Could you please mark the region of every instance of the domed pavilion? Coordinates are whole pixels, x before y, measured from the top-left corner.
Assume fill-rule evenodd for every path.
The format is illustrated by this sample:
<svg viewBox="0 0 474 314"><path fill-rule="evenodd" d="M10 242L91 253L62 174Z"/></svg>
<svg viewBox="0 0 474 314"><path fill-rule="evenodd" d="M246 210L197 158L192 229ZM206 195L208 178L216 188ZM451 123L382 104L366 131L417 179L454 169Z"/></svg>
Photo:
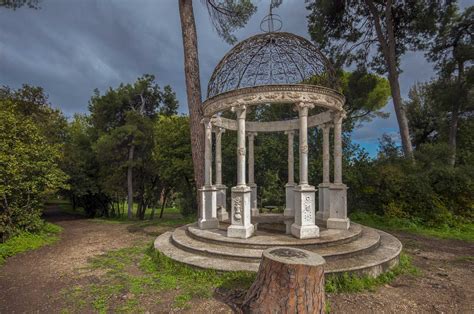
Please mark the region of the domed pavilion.
<svg viewBox="0 0 474 314"><path fill-rule="evenodd" d="M342 123L345 116L343 95L337 91L337 81L335 71L326 57L310 42L302 37L284 32L269 32L256 35L239 43L228 52L217 65L209 81L207 98L203 104L203 125L205 129L205 183L199 190L201 201L198 222L159 236L155 242L155 247L173 259L199 267L226 270L257 270L263 249L274 246L287 246L302 247L316 252L326 258L328 272L354 272L376 275L397 264L401 246L399 241L387 233L350 222L347 216L347 186L343 183L342 164ZM284 212L280 214L259 213L254 168L254 145L256 135L282 131L288 136L288 178L285 186L286 200ZM230 199L222 178L222 169L221 138L225 131L236 135L237 182L230 189ZM317 188L308 181L308 128L319 128L322 139L322 182L317 182ZM247 113L252 107L264 105L271 106L277 104L291 107L297 114L297 118L288 120L267 122L247 121ZM296 183L294 172L294 153L295 139L299 142L298 149L299 175ZM265 230L265 225L282 225L281 232ZM222 113L232 111L236 119L225 118ZM333 160L331 170L330 151L331 145ZM212 177L214 166L216 178Z"/></svg>

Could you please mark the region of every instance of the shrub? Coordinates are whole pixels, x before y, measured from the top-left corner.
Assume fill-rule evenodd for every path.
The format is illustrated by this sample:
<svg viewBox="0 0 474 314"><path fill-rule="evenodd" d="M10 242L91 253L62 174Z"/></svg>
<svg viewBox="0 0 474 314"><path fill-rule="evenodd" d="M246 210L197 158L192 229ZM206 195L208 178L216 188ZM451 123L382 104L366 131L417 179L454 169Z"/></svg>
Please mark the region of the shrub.
<svg viewBox="0 0 474 314"><path fill-rule="evenodd" d="M64 184L65 176L57 164L60 157L60 149L58 145L49 142L32 120L27 117L23 117L17 112L15 103L8 100L0 100L0 194L2 198L0 205L0 242L4 242L10 237L23 231L30 232L38 231L42 225L40 217L43 198Z"/></svg>

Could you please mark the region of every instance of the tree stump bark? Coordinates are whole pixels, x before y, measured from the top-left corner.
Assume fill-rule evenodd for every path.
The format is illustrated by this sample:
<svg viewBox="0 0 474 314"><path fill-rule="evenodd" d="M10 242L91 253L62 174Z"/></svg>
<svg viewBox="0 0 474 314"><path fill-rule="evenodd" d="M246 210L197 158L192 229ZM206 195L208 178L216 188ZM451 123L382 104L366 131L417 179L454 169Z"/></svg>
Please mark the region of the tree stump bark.
<svg viewBox="0 0 474 314"><path fill-rule="evenodd" d="M304 250L287 247L278 247L264 250L262 259L256 279L247 294L242 307L243 313L324 313L325 309L324 276L324 268L325 260L318 254Z"/></svg>

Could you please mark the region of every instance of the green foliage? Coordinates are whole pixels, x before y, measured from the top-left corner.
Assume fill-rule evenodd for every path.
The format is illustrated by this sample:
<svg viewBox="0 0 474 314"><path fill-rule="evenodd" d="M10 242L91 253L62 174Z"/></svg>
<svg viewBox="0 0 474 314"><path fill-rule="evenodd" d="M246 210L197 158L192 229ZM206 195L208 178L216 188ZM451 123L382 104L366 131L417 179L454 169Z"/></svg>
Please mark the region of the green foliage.
<svg viewBox="0 0 474 314"><path fill-rule="evenodd" d="M40 217L43 205L43 200L46 195L56 192L60 187L64 187L66 176L58 166L61 156L60 145L49 142L47 137L42 133L41 129L30 116L21 112L22 105L8 99L0 99L0 194L2 198L0 205L0 242L4 241L10 237L23 231L30 232L38 231L42 225Z"/></svg>
<svg viewBox="0 0 474 314"><path fill-rule="evenodd" d="M312 0L307 7L310 12L308 19L308 29L312 39L319 44L323 51L332 58L337 67L341 67L345 64L357 63L359 67L365 68L368 64L380 74L386 73L389 67L385 50L390 49L384 45L394 45L394 54L395 60L391 60L398 66L401 57L407 50L423 48L435 34L436 26L450 7L439 1L420 0L408 2L397 0L391 2L390 11L387 11L387 2L365 1L352 0L348 1ZM388 18L393 26L393 43L391 37ZM376 23L380 23L380 35L376 31ZM387 12L391 12L391 16L387 17Z"/></svg>
<svg viewBox="0 0 474 314"><path fill-rule="evenodd" d="M360 69L353 72L342 72L342 75L340 79L342 92L346 99L345 108L347 115L345 123L346 126L345 131L350 131L347 127L348 124L354 125L358 123L369 121L375 117L380 117L385 118L388 116L380 111L387 103L390 96L390 89L388 80L377 75L366 72L365 70Z"/></svg>
<svg viewBox="0 0 474 314"><path fill-rule="evenodd" d="M470 165L460 165L453 168L447 164L449 150L445 144L431 144L421 145L416 152L417 163L408 162L401 158L401 153L391 140L385 139L377 159L366 159L356 158L350 165L345 181L351 188L348 192L348 201L353 211L360 211L368 213L373 213L390 218L396 218L416 220L418 224L433 228L457 228L460 222L464 220L472 221L474 204L474 167Z"/></svg>
<svg viewBox="0 0 474 314"><path fill-rule="evenodd" d="M193 169L189 130L189 118L185 116L165 116L161 115L154 127L155 139L155 144L153 148L153 160L156 164L159 175L161 187L167 193L173 192L178 205L184 215L194 214L197 206L195 203L195 197L196 190L193 177Z"/></svg>
<svg viewBox="0 0 474 314"><path fill-rule="evenodd" d="M406 218L390 216L386 215L384 216L371 213L355 212L350 215L351 220L368 226L388 230L399 230L427 236L448 239L455 239L473 242L474 240L474 223L467 221L460 220L455 226L449 226L445 224L440 226L426 226L420 219L412 218Z"/></svg>
<svg viewBox="0 0 474 314"><path fill-rule="evenodd" d="M170 129L165 129L161 121L163 117L176 115L178 107L175 93L170 86L165 86L163 90L157 85L153 75L144 75L132 84L121 84L116 89L110 88L102 96L97 89L89 104L90 116L75 116L68 129L65 147L64 169L70 176L70 189L64 193L72 200L73 207L80 206L91 216L117 217L123 215L123 204L129 190L138 206L135 212L138 219L143 219L149 207L156 209L159 202L165 203L167 195L175 188L185 185L177 182L182 175L175 177L173 182L165 182L165 170L168 171L167 179L171 177L170 170L161 165L158 152L162 150L168 150L177 143L184 143L184 150L190 149L189 142L189 134L182 131L187 125L187 119L176 118L178 122L170 123ZM181 153L178 157L184 165L189 155ZM163 138L168 141L164 147L157 148ZM170 136L174 136L173 141L168 140ZM130 207L129 216L133 214ZM130 176L132 184L128 184ZM193 182L188 184L193 188Z"/></svg>
<svg viewBox="0 0 474 314"><path fill-rule="evenodd" d="M25 252L31 250L36 249L45 245L51 244L55 242L59 239L58 235L63 229L57 225L49 223L43 223L38 232L34 233L25 232L21 232L5 241L4 243L0 243L0 267L5 261L7 257L13 256L19 253Z"/></svg>
<svg viewBox="0 0 474 314"><path fill-rule="evenodd" d="M374 291L375 288L381 285L388 284L394 280L398 275L419 275L419 270L412 265L410 257L401 252L399 264L390 270L376 277L350 275L346 273L339 275L332 275L326 276L325 291L328 293L350 293L366 291Z"/></svg>

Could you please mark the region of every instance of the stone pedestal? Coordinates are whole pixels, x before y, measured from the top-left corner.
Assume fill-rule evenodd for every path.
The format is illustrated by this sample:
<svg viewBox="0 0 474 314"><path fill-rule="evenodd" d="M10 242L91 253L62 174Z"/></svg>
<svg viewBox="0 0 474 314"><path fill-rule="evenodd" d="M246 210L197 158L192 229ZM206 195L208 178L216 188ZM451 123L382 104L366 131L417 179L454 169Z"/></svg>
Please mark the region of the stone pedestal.
<svg viewBox="0 0 474 314"><path fill-rule="evenodd" d="M318 196L319 202L318 211L316 214L316 219L321 221L325 223L329 217L330 213L330 183L322 183L318 185Z"/></svg>
<svg viewBox="0 0 474 314"><path fill-rule="evenodd" d="M294 190L295 202L295 206L294 210L295 216L295 220L291 227L291 234L296 237L302 239L319 237L319 228L315 224L315 190L314 186L306 185L298 185Z"/></svg>
<svg viewBox="0 0 474 314"><path fill-rule="evenodd" d="M329 216L327 220L327 229L348 229L350 225L350 221L347 217L347 186L344 184L331 184L330 187Z"/></svg>
<svg viewBox="0 0 474 314"><path fill-rule="evenodd" d="M221 185L216 185L217 191L217 219L220 221L228 220L229 219L229 215L227 211L226 200L226 191L227 187L225 185L219 184Z"/></svg>
<svg viewBox="0 0 474 314"><path fill-rule="evenodd" d="M251 188L245 185L246 186L240 186L232 187L231 192L231 226L228 227L227 232L227 237L240 238L247 238L251 236L254 231L254 227L251 223Z"/></svg>
<svg viewBox="0 0 474 314"><path fill-rule="evenodd" d="M251 214L252 216L256 216L259 215L259 211L257 203L257 185L254 183L249 183L248 186L250 187L251 191Z"/></svg>
<svg viewBox="0 0 474 314"><path fill-rule="evenodd" d="M295 201L294 194L294 190L296 185L293 183L288 183L285 185L286 197L286 204L284 212L284 216L294 217L294 205Z"/></svg>
<svg viewBox="0 0 474 314"><path fill-rule="evenodd" d="M198 225L200 229L211 229L218 228L219 224L217 217L217 188L214 186L205 186L199 191L201 198L201 202L200 217L198 221Z"/></svg>

